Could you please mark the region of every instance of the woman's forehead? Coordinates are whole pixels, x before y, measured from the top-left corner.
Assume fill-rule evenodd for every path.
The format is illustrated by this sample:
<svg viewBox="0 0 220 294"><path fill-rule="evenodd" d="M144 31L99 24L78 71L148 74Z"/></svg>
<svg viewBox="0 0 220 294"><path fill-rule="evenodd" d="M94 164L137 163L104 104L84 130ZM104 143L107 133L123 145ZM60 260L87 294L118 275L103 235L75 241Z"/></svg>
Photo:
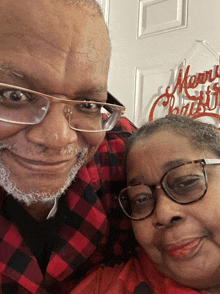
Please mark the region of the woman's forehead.
<svg viewBox="0 0 220 294"><path fill-rule="evenodd" d="M153 152L160 149L165 150L165 148L168 150L173 150L173 149L177 151L180 150L185 150L189 151L190 150L194 151L194 149L190 140L188 137L181 136L170 131L164 130L162 130L147 137L140 137L133 145L130 151L138 149L143 150L152 150L152 153Z"/></svg>
<svg viewBox="0 0 220 294"><path fill-rule="evenodd" d="M146 138L142 138L134 143L134 144L131 148L127 157L127 171L132 170L136 167L140 169L145 169L151 166L159 168L164 172L171 168L188 161L200 159L204 158L208 156L215 157L211 152L205 150L203 151L193 147L188 137L184 137L167 131L161 131L150 136Z"/></svg>

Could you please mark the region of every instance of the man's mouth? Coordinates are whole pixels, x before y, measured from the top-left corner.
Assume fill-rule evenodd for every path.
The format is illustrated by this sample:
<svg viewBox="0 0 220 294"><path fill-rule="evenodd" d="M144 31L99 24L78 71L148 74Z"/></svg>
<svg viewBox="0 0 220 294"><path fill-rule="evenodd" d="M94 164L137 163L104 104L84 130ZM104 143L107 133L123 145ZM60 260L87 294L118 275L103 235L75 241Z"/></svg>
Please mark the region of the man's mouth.
<svg viewBox="0 0 220 294"><path fill-rule="evenodd" d="M7 155L6 164L12 159L15 162L20 166L32 171L43 173L54 173L60 171L65 171L65 169L69 170L76 162L78 157L74 156L69 157L71 156L63 156L62 159L61 159L57 157L51 157L43 159L31 159L15 154L9 150L7 151L8 157ZM3 156L3 162L4 160L4 154Z"/></svg>
<svg viewBox="0 0 220 294"><path fill-rule="evenodd" d="M44 161L34 160L23 158L19 156L20 159L29 164L36 165L50 166L54 166L62 164L66 162L67 162L67 160L59 161Z"/></svg>
<svg viewBox="0 0 220 294"><path fill-rule="evenodd" d="M176 258L192 257L193 255L197 253L197 252L200 248L201 242L203 238L196 238L198 239L193 239L186 242L182 244L178 245L171 245L167 247L165 251L170 255Z"/></svg>

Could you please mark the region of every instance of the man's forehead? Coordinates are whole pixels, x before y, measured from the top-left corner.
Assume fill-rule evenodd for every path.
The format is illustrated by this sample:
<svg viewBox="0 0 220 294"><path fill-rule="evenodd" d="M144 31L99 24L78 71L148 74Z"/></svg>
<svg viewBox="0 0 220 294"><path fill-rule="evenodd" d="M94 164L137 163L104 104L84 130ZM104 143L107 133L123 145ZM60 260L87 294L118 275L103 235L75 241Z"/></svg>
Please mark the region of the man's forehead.
<svg viewBox="0 0 220 294"><path fill-rule="evenodd" d="M58 47L63 43L64 47L74 45L71 36L79 35L86 37L86 40L90 39L90 41L94 39L93 32L97 37L100 33L103 36L106 31L103 19L98 13L94 15L89 10L96 11L92 6L80 4L82 5L67 5L65 0L26 0L28 1L18 0L14 1L10 0L4 0L0 2L0 31L1 41L3 43L8 34L16 33L19 38L25 38L26 35L30 36L34 39L35 34L38 38L42 38L42 41L46 41L51 44ZM59 49L63 50L62 45ZM56 43L58 39L60 42Z"/></svg>
<svg viewBox="0 0 220 294"><path fill-rule="evenodd" d="M14 1L8 0L3 0L0 4L0 61L5 62L0 64L5 73L0 71L1 78L4 75L19 79L22 75L24 81L26 77L38 86L41 82L42 89L47 87L50 82L50 88L67 87L71 83L79 84L84 84L88 81L105 86L106 82L110 56L109 41L107 31L103 19L99 17L96 20L87 13L88 7L84 9L77 6L68 6L63 4L63 0L29 0L25 1L21 0ZM27 87L24 83L22 86Z"/></svg>
<svg viewBox="0 0 220 294"><path fill-rule="evenodd" d="M24 87L29 88L30 83L29 82L29 77L21 70L16 69L12 64L1 61L0 62L0 83L2 82L11 85ZM78 89L78 91L75 91L73 96L68 98L74 98L74 96L89 95L95 95L99 94L102 95L102 94L106 95L107 91L107 86L102 84L91 85L87 85L83 84L83 87Z"/></svg>
<svg viewBox="0 0 220 294"><path fill-rule="evenodd" d="M12 63L11 64L0 60L0 74L6 75L9 76L14 76L18 77L22 79L24 79L24 74L23 72L16 69L14 67Z"/></svg>

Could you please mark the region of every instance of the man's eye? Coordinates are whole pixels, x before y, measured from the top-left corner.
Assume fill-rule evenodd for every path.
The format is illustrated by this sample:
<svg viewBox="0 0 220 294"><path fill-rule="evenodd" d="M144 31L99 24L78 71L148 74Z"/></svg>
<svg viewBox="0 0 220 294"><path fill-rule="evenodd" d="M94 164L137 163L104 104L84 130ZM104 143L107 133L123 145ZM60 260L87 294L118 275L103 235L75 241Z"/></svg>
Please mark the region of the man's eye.
<svg viewBox="0 0 220 294"><path fill-rule="evenodd" d="M102 106L101 104L97 104L92 102L83 102L83 103L76 105L76 109L77 107L78 111L83 112L87 114L98 114L96 113L100 114L100 109L101 111Z"/></svg>
<svg viewBox="0 0 220 294"><path fill-rule="evenodd" d="M6 98L7 101L9 102L9 101L13 102L30 101L30 100L32 101L34 97L28 93L23 91L17 90L3 90L5 91L0 91L0 93L1 97Z"/></svg>
<svg viewBox="0 0 220 294"><path fill-rule="evenodd" d="M96 105L95 103L84 103L83 107L84 105L84 108L89 109L95 109L100 105Z"/></svg>

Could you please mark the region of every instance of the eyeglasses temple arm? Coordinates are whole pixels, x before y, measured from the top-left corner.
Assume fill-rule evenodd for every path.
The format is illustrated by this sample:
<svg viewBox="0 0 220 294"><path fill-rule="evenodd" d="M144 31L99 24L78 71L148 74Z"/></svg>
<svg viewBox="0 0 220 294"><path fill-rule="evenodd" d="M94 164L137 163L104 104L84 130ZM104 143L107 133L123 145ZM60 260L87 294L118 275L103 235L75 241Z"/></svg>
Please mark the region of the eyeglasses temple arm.
<svg viewBox="0 0 220 294"><path fill-rule="evenodd" d="M107 100L106 102L110 104L117 105L115 106L120 106L121 108L121 110L119 110L120 114L120 116L123 116L125 111L125 106L111 94L108 91L107 96ZM105 106L105 109L110 112L111 112L111 107Z"/></svg>
<svg viewBox="0 0 220 294"><path fill-rule="evenodd" d="M206 165L211 164L220 164L220 159L204 159L205 164L208 164Z"/></svg>
<svg viewBox="0 0 220 294"><path fill-rule="evenodd" d="M108 91L107 96L107 103L113 104L123 107L125 107L123 104L110 93Z"/></svg>

